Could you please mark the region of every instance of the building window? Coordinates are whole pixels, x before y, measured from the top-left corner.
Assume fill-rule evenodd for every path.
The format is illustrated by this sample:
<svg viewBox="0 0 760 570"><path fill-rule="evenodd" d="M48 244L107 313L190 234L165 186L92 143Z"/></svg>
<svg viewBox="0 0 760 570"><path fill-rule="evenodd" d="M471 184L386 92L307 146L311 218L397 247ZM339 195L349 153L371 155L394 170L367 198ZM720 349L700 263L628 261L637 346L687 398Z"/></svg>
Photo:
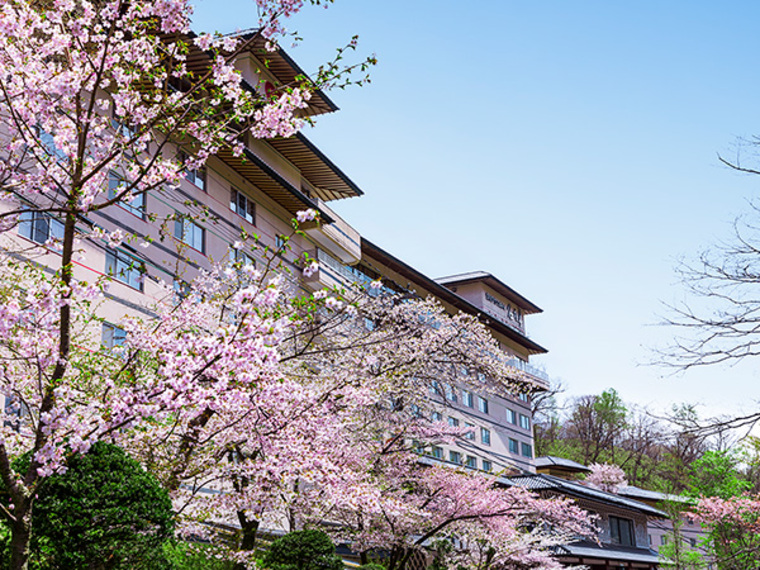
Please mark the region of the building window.
<svg viewBox="0 0 760 570"><path fill-rule="evenodd" d="M529 403L529 398L530 400L529 394L525 393L520 393L518 396L518 398L522 401L526 403Z"/></svg>
<svg viewBox="0 0 760 570"><path fill-rule="evenodd" d="M519 415L520 423L520 427L526 430L530 430L531 429L530 418L525 415L521 414Z"/></svg>
<svg viewBox="0 0 760 570"><path fill-rule="evenodd" d="M482 470L486 472L491 472L492 470L492 462L488 460L483 459L482 462Z"/></svg>
<svg viewBox="0 0 760 570"><path fill-rule="evenodd" d="M449 451L449 458L450 462L457 464L461 464L462 460L461 453L456 451Z"/></svg>
<svg viewBox="0 0 760 570"><path fill-rule="evenodd" d="M136 258L120 250L106 250L106 273L117 280L138 290L143 290L143 276L145 273L145 264Z"/></svg>
<svg viewBox="0 0 760 570"><path fill-rule="evenodd" d="M50 157L55 157L57 163L64 163L67 159L66 155L55 143L54 136L46 131L38 127L37 130L40 143Z"/></svg>
<svg viewBox="0 0 760 570"><path fill-rule="evenodd" d="M439 459L443 459L443 448L442 448L438 446L433 446L431 451L431 455L435 458Z"/></svg>
<svg viewBox="0 0 760 570"><path fill-rule="evenodd" d="M256 263L254 257L246 252L241 248L230 248L229 253L229 259L231 264L237 268L241 268L247 266L253 266L255 269Z"/></svg>
<svg viewBox="0 0 760 570"><path fill-rule="evenodd" d="M517 425L517 415L515 411L511 409L507 408L506 410L507 420L510 424Z"/></svg>
<svg viewBox="0 0 760 570"><path fill-rule="evenodd" d="M462 400L464 405L471 408L474 406L473 399L473 394L467 390L463 390L462 393Z"/></svg>
<svg viewBox="0 0 760 570"><path fill-rule="evenodd" d="M433 411L435 412L432 412L432 421L435 422L441 422L443 421L443 417L441 413L437 412Z"/></svg>
<svg viewBox="0 0 760 570"><path fill-rule="evenodd" d="M19 226L18 231L20 235L38 244L43 244L52 238L59 241L63 241L64 228L64 224L47 213L35 211L24 211L19 218Z"/></svg>
<svg viewBox="0 0 760 570"><path fill-rule="evenodd" d="M196 169L190 169L185 167L184 175L186 180L200 189L205 192L206 190L206 169L203 167ZM188 155L181 153L179 158L184 165L189 159Z"/></svg>
<svg viewBox="0 0 760 570"><path fill-rule="evenodd" d="M246 196L237 190L233 189L231 194L230 209L250 223L255 225L256 214L255 213L255 204Z"/></svg>
<svg viewBox="0 0 760 570"><path fill-rule="evenodd" d="M102 345L107 348L110 349L123 345L126 339L126 331L118 326L108 323L103 323L102 328Z"/></svg>
<svg viewBox="0 0 760 570"><path fill-rule="evenodd" d="M451 417L448 417L448 423L450 427L459 427L459 420L455 418Z"/></svg>
<svg viewBox="0 0 760 570"><path fill-rule="evenodd" d="M440 384L438 381L434 380L431 382L430 389L430 393L433 395L441 395L441 391Z"/></svg>
<svg viewBox="0 0 760 570"><path fill-rule="evenodd" d="M475 440L475 425L470 423L465 422L465 427L471 430L465 434L465 438L471 440Z"/></svg>
<svg viewBox="0 0 760 570"><path fill-rule="evenodd" d="M177 304L186 298L191 294L191 286L186 282L176 277L173 282L174 298L175 305Z"/></svg>
<svg viewBox="0 0 760 570"><path fill-rule="evenodd" d="M522 443L521 446L521 451L522 456L529 458L532 458L533 454L532 451L532 447L531 445L526 443Z"/></svg>
<svg viewBox="0 0 760 570"><path fill-rule="evenodd" d="M419 406L415 404L411 404L410 408L412 417L415 418L421 418L422 414L421 410Z"/></svg>
<svg viewBox="0 0 760 570"><path fill-rule="evenodd" d="M281 234L276 234L275 239L275 243L276 253L283 253L287 246L288 241L287 237Z"/></svg>
<svg viewBox="0 0 760 570"><path fill-rule="evenodd" d="M465 467L472 469L476 469L477 467L477 461L476 457L469 455L467 455L465 461Z"/></svg>
<svg viewBox="0 0 760 570"><path fill-rule="evenodd" d="M689 542L691 547L694 548L696 548L697 544L696 538L689 538Z"/></svg>
<svg viewBox="0 0 760 570"><path fill-rule="evenodd" d="M491 435L490 430L489 430L485 428L481 427L481 442L486 445L490 445L491 441Z"/></svg>
<svg viewBox="0 0 760 570"><path fill-rule="evenodd" d="M205 254L205 230L200 226L196 224L186 216L178 215L175 219L174 237L183 243L200 252Z"/></svg>
<svg viewBox="0 0 760 570"><path fill-rule="evenodd" d="M120 200L117 204L132 214L142 219L145 214L145 193L134 194L133 199L129 202L124 199ZM108 200L114 199L118 194L124 190L125 181L115 171L110 171L108 179Z"/></svg>
<svg viewBox="0 0 760 570"><path fill-rule="evenodd" d="M489 409L488 400L484 398L479 396L478 399L478 407L479 411L485 414L488 414Z"/></svg>
<svg viewBox="0 0 760 570"><path fill-rule="evenodd" d="M634 529L633 521L629 519L621 518L614 516L609 516L611 542L617 544L624 546L635 546Z"/></svg>
<svg viewBox="0 0 760 570"><path fill-rule="evenodd" d="M451 401L455 403L459 400L458 399L455 389L451 386L447 384L446 387L446 398L450 401Z"/></svg>
<svg viewBox="0 0 760 570"><path fill-rule="evenodd" d="M515 439L509 438L509 451L514 454L518 454L519 452L519 442Z"/></svg>

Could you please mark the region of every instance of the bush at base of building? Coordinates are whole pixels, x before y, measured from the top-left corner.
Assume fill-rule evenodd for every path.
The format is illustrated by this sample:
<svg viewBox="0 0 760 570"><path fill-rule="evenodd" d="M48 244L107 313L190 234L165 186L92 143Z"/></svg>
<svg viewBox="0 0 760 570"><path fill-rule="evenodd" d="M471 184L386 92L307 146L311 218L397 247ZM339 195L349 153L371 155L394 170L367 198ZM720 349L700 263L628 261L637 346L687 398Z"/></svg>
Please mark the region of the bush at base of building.
<svg viewBox="0 0 760 570"><path fill-rule="evenodd" d="M263 557L262 566L270 570L343 570L344 566L341 557L335 554L335 546L329 537L324 533L318 530L304 530L290 533L274 541Z"/></svg>
<svg viewBox="0 0 760 570"><path fill-rule="evenodd" d="M67 472L48 477L38 490L33 514L35 534L32 540L32 569L46 570L61 569L116 570L124 569L145 570L171 570L172 566L164 555L164 545L173 535L174 524L172 506L168 494L149 473L117 446L98 441L85 455L75 455L69 460ZM19 473L25 473L29 464L28 454L17 459L14 466ZM3 527L3 559L0 564L7 565L9 531Z"/></svg>

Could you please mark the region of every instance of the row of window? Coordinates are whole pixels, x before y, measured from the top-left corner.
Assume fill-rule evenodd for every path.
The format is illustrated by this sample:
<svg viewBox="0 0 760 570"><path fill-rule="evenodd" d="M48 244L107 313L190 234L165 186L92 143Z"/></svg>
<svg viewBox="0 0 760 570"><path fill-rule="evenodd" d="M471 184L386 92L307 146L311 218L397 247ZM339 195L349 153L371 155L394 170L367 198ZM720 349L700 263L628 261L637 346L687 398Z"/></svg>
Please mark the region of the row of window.
<svg viewBox="0 0 760 570"><path fill-rule="evenodd" d="M477 409L482 413L489 414L489 401L485 398L481 396L475 397L469 390L462 390L462 402L466 407L475 408L475 402L477 399ZM507 408L507 420L514 425L518 425L525 430L531 430L531 421L529 416L522 414L517 414L514 410ZM445 385L444 392L446 399L454 403L458 403L458 395L456 389L449 385ZM433 381L431 388L432 394L440 394L440 385L437 381ZM519 394L521 400L527 401L528 394Z"/></svg>
<svg viewBox="0 0 760 570"><path fill-rule="evenodd" d="M475 408L475 400L477 400L477 408L481 413L488 414L489 412L489 403L487 399L481 396L474 397L472 393L466 390L462 390L462 402L466 407ZM433 381L431 385L431 393L435 395L445 394L446 399L456 404L459 400L458 394L456 389L450 385L446 384L443 392L441 391L441 387L439 381Z"/></svg>
<svg viewBox="0 0 760 570"><path fill-rule="evenodd" d="M513 410L509 408L506 409L507 421L514 425L519 425L522 429L529 430L531 429L531 421L530 417L521 413L519 414Z"/></svg>
<svg viewBox="0 0 760 570"><path fill-rule="evenodd" d="M517 455L521 455L527 458L532 458L533 454L532 445L524 442L519 442L515 439L509 437L508 444L510 453Z"/></svg>
<svg viewBox="0 0 760 570"><path fill-rule="evenodd" d="M515 439L509 437L508 444L510 453L529 458L533 457L532 445L524 442L519 442ZM480 433L480 442L485 445L491 445L491 432L488 428L481 427L479 431ZM465 436L465 438L474 441L476 438L476 426L466 421L463 426L471 430ZM447 421L450 427L460 427L460 420L453 417L448 417ZM438 412L432 412L432 420L435 422L442 422L443 418L442 414Z"/></svg>
<svg viewBox="0 0 760 570"><path fill-rule="evenodd" d="M480 429L480 441L485 445L491 445L491 433L489 429L482 427ZM465 437L471 440L475 440L475 425L467 422L465 422L465 427L470 429L471 431L466 434ZM442 422L443 418L442 413L433 411L431 416L432 422ZM450 427L460 427L460 420L453 417L448 417L447 421Z"/></svg>
<svg viewBox="0 0 760 570"><path fill-rule="evenodd" d="M143 290L143 281L146 270L145 262L122 250L107 249L106 253L105 272L119 281L139 290ZM18 234L39 244L44 244L50 240L61 240L63 236L63 224L58 220L43 212L28 211L21 214L19 224ZM178 217L175 221L174 236L183 243L203 253L205 249L205 230L188 218ZM241 249L230 248L230 262L242 266L251 264L256 265L253 257Z"/></svg>
<svg viewBox="0 0 760 570"><path fill-rule="evenodd" d="M256 225L256 210L255 203L244 194L233 187L231 191L230 208L231 210L253 225ZM140 218L145 218L146 209L145 194L137 194L131 202L120 202L119 205L126 210ZM111 171L109 174L108 185L108 198L113 199L119 192L120 187L124 185L124 180L115 172ZM185 178L205 192L205 170L192 170L186 172ZM195 247L201 252L201 248Z"/></svg>
<svg viewBox="0 0 760 570"><path fill-rule="evenodd" d="M448 460L452 463L459 465L463 465L468 468L473 469L477 469L478 465L477 458L471 455L464 455L458 451L450 450ZM442 460L444 460L444 451L442 447L438 446L434 446L430 451L430 455L435 458ZM491 472L493 468L492 462L483 458L481 461L481 469L487 472Z"/></svg>

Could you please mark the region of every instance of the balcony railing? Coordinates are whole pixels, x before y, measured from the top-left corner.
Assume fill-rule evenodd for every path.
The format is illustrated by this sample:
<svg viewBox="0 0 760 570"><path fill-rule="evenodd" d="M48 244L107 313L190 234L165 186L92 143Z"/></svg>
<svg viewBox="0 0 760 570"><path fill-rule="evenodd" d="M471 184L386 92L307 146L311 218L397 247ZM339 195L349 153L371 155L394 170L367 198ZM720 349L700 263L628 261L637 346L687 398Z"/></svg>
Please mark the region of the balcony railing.
<svg viewBox="0 0 760 570"><path fill-rule="evenodd" d="M393 291L385 287L378 289L371 288L370 285L373 279L356 268L345 264L320 248L316 249L316 257L320 265L320 270L323 269L332 274L333 277L347 284L356 283L365 289L370 295L375 296L382 292L393 293Z"/></svg>
<svg viewBox="0 0 760 570"><path fill-rule="evenodd" d="M343 263L350 264L356 264L361 258L360 234L331 210L321 200L317 200L319 207L333 219L332 223L303 223L302 228L317 244Z"/></svg>
<svg viewBox="0 0 760 570"><path fill-rule="evenodd" d="M549 383L549 375L545 371L526 362L520 359L514 358L508 361L507 364L534 377L547 383Z"/></svg>

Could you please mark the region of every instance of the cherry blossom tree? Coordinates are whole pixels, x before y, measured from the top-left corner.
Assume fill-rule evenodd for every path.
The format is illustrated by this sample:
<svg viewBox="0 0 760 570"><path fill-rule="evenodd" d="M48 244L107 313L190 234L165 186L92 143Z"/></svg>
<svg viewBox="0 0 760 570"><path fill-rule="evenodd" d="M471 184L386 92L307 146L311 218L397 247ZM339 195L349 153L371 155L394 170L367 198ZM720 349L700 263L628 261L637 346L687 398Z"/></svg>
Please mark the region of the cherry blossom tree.
<svg viewBox="0 0 760 570"><path fill-rule="evenodd" d="M278 296L277 282L238 297L239 329L207 331L206 342L226 333L228 342L217 349L187 338L176 339L170 350L153 363L159 372L185 366L184 373L138 386L135 378L124 378L133 371L132 362L102 367L112 374L97 373L102 355L79 350L92 344L86 328L97 320L91 306L103 285L75 280L75 261L83 241L106 237L112 246L124 236L100 234L87 216L119 203L129 204L142 194L178 184L184 172L200 168L208 157L225 148L240 155L245 137L291 136L304 122L296 115L307 105L313 90L349 79L335 61L322 68L314 82L300 76L294 84L277 86L273 93L262 94L246 85L233 65L236 57L260 41L273 51L284 30L283 20L302 8L303 0L257 0L258 31L243 36L193 35L189 28L191 5L185 0L54 0L3 0L0 4L0 159L1 230L7 231L18 223L54 225L48 245L59 252L48 273L36 265L33 252L14 252L6 240L3 259L2 392L16 401L26 419L17 431L5 429L0 444L0 477L11 499L1 510L12 530L11 567L26 568L35 487L44 476L65 468L66 454L85 452L96 440L122 432L159 412L180 417L192 406L205 411L212 401L225 405L224 389L208 385L209 373L218 373L220 382L236 349L258 367L244 382L274 374L280 325L277 314L264 313L251 328L243 324L250 310L241 305L266 304ZM10 468L14 454L32 450L32 465L22 479ZM204 304L194 310L182 308L174 313L185 325L207 316ZM188 55L204 53L206 64L190 68ZM109 194L107 180L114 171L123 183ZM169 354L188 359L181 363L167 359ZM170 317L159 312L157 324Z"/></svg>
<svg viewBox="0 0 760 570"><path fill-rule="evenodd" d="M588 485L609 493L617 493L623 487L627 485L626 475L622 468L613 464L600 464L596 463L589 466L591 471L586 477L584 482Z"/></svg>
<svg viewBox="0 0 760 570"><path fill-rule="evenodd" d="M365 71L372 59L347 69L339 67L345 48L310 81L303 77L266 95L244 83L232 64L257 41L272 49L285 31L283 20L303 7L303 0L257 0L258 32L239 36L193 35L189 29L190 7L186 0L0 0L0 189L3 242L0 260L0 391L8 400L0 430L0 477L9 497L0 510L11 530L11 568L27 568L35 494L48 475L66 470L67 458L104 439L121 445L153 472L172 493L184 532L213 536L212 529L227 525L241 528L236 557L244 564L250 557L260 524L279 523L286 513L292 528L329 519L344 522L346 538L365 551L384 540L396 550L394 564L401 569L414 551L435 538L451 539L461 560L477 567L476 550L488 544L488 559L506 567L511 559L550 568L545 546L589 529L567 503L541 501L524 491L495 489L493 479L422 464L415 450L464 434L425 419L435 401L424 398L434 381L502 395L530 389L520 373L507 365L486 328L473 317L447 314L439 304L402 295L376 295L380 287L294 296L276 267L215 267L201 273L182 300L168 286L152 306L152 318L125 318L126 341L115 350L100 346L93 331L103 323L99 311L108 277L87 283L76 275L77 258L92 242L113 245L135 236L101 230L91 215L171 186L221 150L241 154L246 137L290 136L304 123L300 115L316 89L353 81L347 73ZM9 230L19 223L53 226L46 244L19 249ZM30 452L32 462L23 477L13 470L13 458ZM300 212L293 225L313 220L315 211ZM110 193L106 182L113 171L122 182ZM464 489L480 494L474 504L464 505ZM350 525L351 516L374 521L371 527ZM426 523L423 540L410 534L420 521ZM188 63L201 53L204 66ZM314 269L304 258L304 273Z"/></svg>
<svg viewBox="0 0 760 570"><path fill-rule="evenodd" d="M695 519L709 530L709 547L720 569L737 570L756 567L760 562L760 541L757 536L760 531L760 500L755 496L740 496L731 498L705 497L698 502L695 512Z"/></svg>

